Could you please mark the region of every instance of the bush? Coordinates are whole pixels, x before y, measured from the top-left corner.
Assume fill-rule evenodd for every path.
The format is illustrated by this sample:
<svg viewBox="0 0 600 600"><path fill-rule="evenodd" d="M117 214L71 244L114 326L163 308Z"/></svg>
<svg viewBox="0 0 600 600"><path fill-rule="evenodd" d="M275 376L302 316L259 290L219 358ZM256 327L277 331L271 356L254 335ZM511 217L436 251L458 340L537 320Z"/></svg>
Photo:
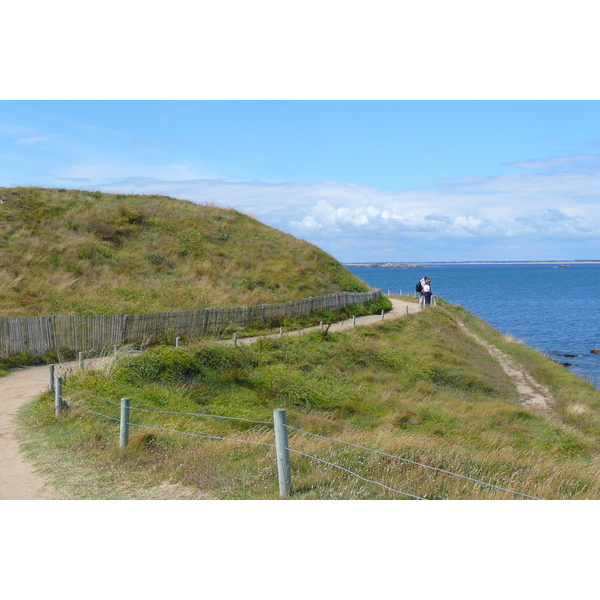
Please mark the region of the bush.
<svg viewBox="0 0 600 600"><path fill-rule="evenodd" d="M187 350L168 346L159 346L151 349L139 356L122 359L118 364L115 370L115 377L122 381L130 383L145 381L172 384L176 384L199 374L201 367L196 357Z"/></svg>

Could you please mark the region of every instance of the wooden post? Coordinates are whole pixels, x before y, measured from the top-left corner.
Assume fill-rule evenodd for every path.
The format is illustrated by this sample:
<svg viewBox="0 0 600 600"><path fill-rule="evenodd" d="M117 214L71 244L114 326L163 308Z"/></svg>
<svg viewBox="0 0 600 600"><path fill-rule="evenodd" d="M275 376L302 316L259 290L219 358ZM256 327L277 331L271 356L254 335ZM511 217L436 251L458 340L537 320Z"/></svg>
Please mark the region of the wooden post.
<svg viewBox="0 0 600 600"><path fill-rule="evenodd" d="M79 352L79 366L80 370L84 370L84 363L83 352Z"/></svg>
<svg viewBox="0 0 600 600"><path fill-rule="evenodd" d="M50 392L54 392L55 388L55 381L54 383L55 375L55 365L50 363L49 368L49 390Z"/></svg>
<svg viewBox="0 0 600 600"><path fill-rule="evenodd" d="M409 307L407 304L406 309L406 313L408 316L409 312Z"/></svg>
<svg viewBox="0 0 600 600"><path fill-rule="evenodd" d="M357 325L356 324L356 317L354 314L353 319L353 326Z"/></svg>
<svg viewBox="0 0 600 600"><path fill-rule="evenodd" d="M280 327L280 334L279 332L280 337L283 336L283 327Z"/></svg>
<svg viewBox="0 0 600 600"><path fill-rule="evenodd" d="M55 379L55 415L57 418L60 414L62 405L62 392L63 382L61 376L57 376Z"/></svg>
<svg viewBox="0 0 600 600"><path fill-rule="evenodd" d="M130 402L130 398L122 398L121 402L120 425L120 447L121 449L125 448L128 442L129 432L129 424Z"/></svg>
<svg viewBox="0 0 600 600"><path fill-rule="evenodd" d="M320 329L323 329L323 322L321 319L320 324Z"/></svg>
<svg viewBox="0 0 600 600"><path fill-rule="evenodd" d="M291 494L291 471L289 453L286 413L286 409L275 409L273 414L274 418L274 425L276 450L280 497L289 497Z"/></svg>
<svg viewBox="0 0 600 600"><path fill-rule="evenodd" d="M237 346L237 332L234 332L233 337L233 342L234 346Z"/></svg>
<svg viewBox="0 0 600 600"><path fill-rule="evenodd" d="M175 347L179 347L180 345L180 337L176 337L175 343Z"/></svg>

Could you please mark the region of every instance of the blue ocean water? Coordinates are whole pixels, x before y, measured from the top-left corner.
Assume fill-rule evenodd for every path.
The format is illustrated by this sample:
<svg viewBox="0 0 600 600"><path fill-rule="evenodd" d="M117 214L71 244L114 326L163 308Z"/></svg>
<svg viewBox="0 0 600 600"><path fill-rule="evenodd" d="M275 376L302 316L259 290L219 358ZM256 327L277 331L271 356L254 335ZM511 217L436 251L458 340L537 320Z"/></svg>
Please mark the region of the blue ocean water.
<svg viewBox="0 0 600 600"><path fill-rule="evenodd" d="M346 266L349 270L371 286L393 294L414 292L416 283L424 274L431 279L433 293L454 304L459 304L503 333L513 335L531 347L562 363L571 363L570 370L600 389L600 355L590 353L592 349L600 349L600 263L567 263L567 269L551 264L460 264L438 263L411 268Z"/></svg>

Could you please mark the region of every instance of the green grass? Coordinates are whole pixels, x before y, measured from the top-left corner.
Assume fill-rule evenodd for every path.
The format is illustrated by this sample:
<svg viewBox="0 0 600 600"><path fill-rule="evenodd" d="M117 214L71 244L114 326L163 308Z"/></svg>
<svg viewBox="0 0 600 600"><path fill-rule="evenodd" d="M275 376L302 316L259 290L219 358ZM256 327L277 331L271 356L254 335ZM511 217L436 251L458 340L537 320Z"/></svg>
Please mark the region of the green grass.
<svg viewBox="0 0 600 600"><path fill-rule="evenodd" d="M102 194L98 192L30 187L26 188L2 188L4 203L0 205L0 316L34 316L54 314L127 314L269 304L346 291L366 291L368 287L332 257L309 243L270 227L237 211L160 196Z"/></svg>
<svg viewBox="0 0 600 600"><path fill-rule="evenodd" d="M185 348L158 346L139 356L124 358L104 372L80 372L69 378L66 385L115 402L129 396L135 408L239 417L256 421L271 421L274 408L286 408L289 425L315 434L343 440L537 497L552 499L600 499L600 477L595 466L600 458L596 422L600 393L539 353L508 339L462 309L445 305L396 320L322 336L321 332L265 340L246 347L227 346L202 339ZM254 423L132 411L132 421L148 428L132 427L131 443L123 452L118 449L118 424L73 407L58 419L53 416L53 400L47 393L20 415L25 428L41 445L28 450L47 466L49 475L72 497L117 497L127 489L127 497L145 497L159 486L177 484L194 496L229 499L273 499L278 497L277 473L274 450L270 447L170 433L161 429L273 444L271 426ZM293 449L339 465L404 492L432 499L509 499L511 494L350 446L292 431L289 444ZM293 499L374 499L403 498L315 460L292 452ZM538 414L520 406L514 385L488 353L458 327L457 318L535 373L535 377L551 386L558 406L553 414ZM102 487L90 484L79 494L54 456L68 456L91 481L102 480ZM118 406L87 397L87 407L117 418Z"/></svg>

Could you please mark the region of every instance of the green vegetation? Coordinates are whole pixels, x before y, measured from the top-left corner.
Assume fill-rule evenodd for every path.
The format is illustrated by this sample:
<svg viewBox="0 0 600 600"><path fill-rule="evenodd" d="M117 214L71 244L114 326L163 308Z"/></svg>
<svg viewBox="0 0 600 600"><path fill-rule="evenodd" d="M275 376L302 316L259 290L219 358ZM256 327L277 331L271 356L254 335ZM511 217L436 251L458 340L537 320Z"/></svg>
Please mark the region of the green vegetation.
<svg viewBox="0 0 600 600"><path fill-rule="evenodd" d="M600 393L553 361L503 335L464 310L440 301L439 306L396 320L334 332L323 329L301 335L264 338L249 346L228 344L206 338L184 339L185 347L175 348L166 335L142 354L123 356L102 370L70 373L64 384L69 409L55 419L52 394L44 393L18 414L26 440L24 449L65 498L181 498L278 499L277 472L271 423L273 408L286 408L289 423L294 499L377 499L406 498L327 464L332 463L407 494L432 499L513 499L513 494L478 482L546 499L600 499ZM1 190L4 201L0 206L0 315L144 313L274 303L344 291L364 291L368 287L325 252L235 211L158 196L115 195L81 191L19 188ZM521 407L515 385L498 364L459 324L503 351L550 390L555 402L550 411L538 412ZM367 305L226 331L241 337L305 327L391 308L388 298ZM55 362L73 357L58 352L39 357L26 355L2 359L0 374L15 366ZM119 449L119 399L132 398L130 444L123 450Z"/></svg>
<svg viewBox="0 0 600 600"><path fill-rule="evenodd" d="M20 414L25 428L36 441L27 448L67 497L94 498L151 497L153 491L173 485L183 496L234 499L273 499L279 497L274 449L261 444L274 444L271 425L171 413L200 413L271 422L273 408L286 408L290 426L321 436L338 439L536 497L550 499L600 499L600 475L595 467L600 457L600 393L546 357L503 336L463 309L446 304L396 320L327 334L323 332L261 340L249 346L232 346L201 339L184 348L157 346L140 355L124 357L103 371L82 371L69 377L66 386L91 395L69 393L70 400L117 419L119 398L130 397L134 408L164 413L133 411L130 443L123 452L118 447L118 423L87 412L75 404L57 420L53 413L53 398L47 393ZM392 499L404 497L363 481L321 461L331 462L402 492L430 499L513 499L512 494L352 446L290 430L293 499ZM515 386L494 359L458 326L459 321L529 369L537 380L550 387L557 406L549 415L520 407ZM165 430L223 438L195 437ZM320 463L297 452L320 458Z"/></svg>
<svg viewBox="0 0 600 600"><path fill-rule="evenodd" d="M33 188L2 188L3 202L0 206L0 316L34 316L54 314L130 314L221 307L249 306L282 302L344 291L365 291L369 288L333 258L313 245L271 228L244 214L206 204L201 205L163 196L120 195L72 190Z"/></svg>

